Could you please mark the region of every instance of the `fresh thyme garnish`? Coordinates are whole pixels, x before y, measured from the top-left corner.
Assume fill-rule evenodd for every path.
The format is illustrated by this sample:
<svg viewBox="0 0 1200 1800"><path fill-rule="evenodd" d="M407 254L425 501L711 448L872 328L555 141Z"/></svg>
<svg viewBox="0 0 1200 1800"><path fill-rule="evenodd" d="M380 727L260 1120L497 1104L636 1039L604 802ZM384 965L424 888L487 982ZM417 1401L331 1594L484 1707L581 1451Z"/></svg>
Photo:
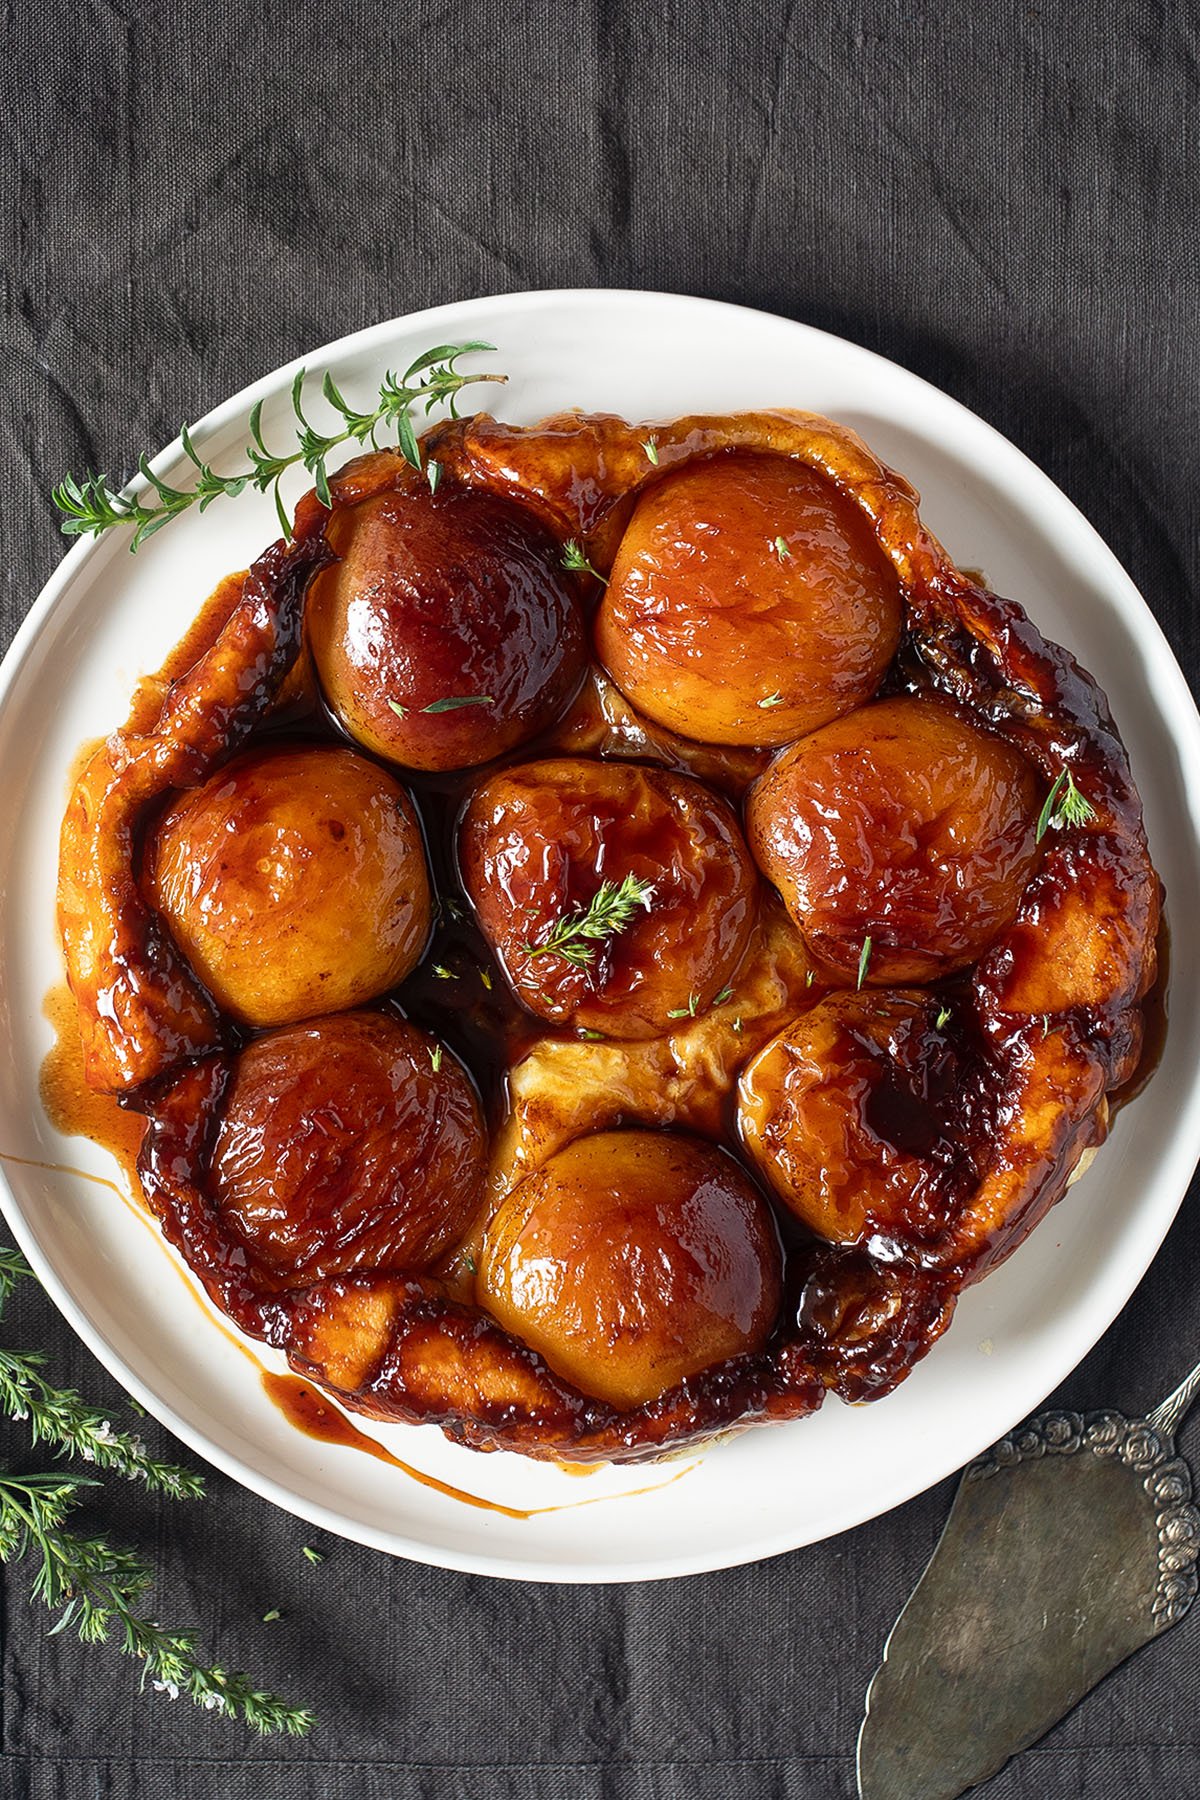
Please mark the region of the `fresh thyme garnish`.
<svg viewBox="0 0 1200 1800"><path fill-rule="evenodd" d="M327 371L320 388L326 402L341 418L341 426L325 434L310 423L303 410L304 368L296 372L290 396L296 421L295 450L279 455L270 450L262 436L262 401L255 402L246 424L251 440L243 452L250 466L230 475L219 474L199 456L187 426L179 433L183 450L197 472L192 487L179 488L152 472L144 454L137 466L151 493L137 497L113 486L105 475L68 476L53 490L53 501L63 515L60 528L66 536L98 535L117 526L133 526L132 550L194 504L203 512L218 497L236 497L248 487L262 493L272 491L283 535L290 538L290 525L280 492L282 476L298 464L311 473L318 498L326 508L332 504L327 459L343 443L378 445L377 433L392 428L402 455L419 472L425 466L413 424L414 410L422 408L426 416L443 401L454 418L460 389L478 382L505 382L504 374L462 374L455 365L464 355L495 349L491 344L474 341L458 346L442 345L418 357L400 377L388 371L378 391L378 405L363 413L350 406ZM437 477L430 475L430 487L436 489Z"/></svg>
<svg viewBox="0 0 1200 1800"><path fill-rule="evenodd" d="M278 1621L282 1619L283 1615L280 1609L276 1608L270 1608L263 1616L263 1622L268 1623Z"/></svg>
<svg viewBox="0 0 1200 1800"><path fill-rule="evenodd" d="M935 1023L936 1029L941 1030L949 1020L951 1016L951 1008L947 1006L943 1005L938 1012Z"/></svg>
<svg viewBox="0 0 1200 1800"><path fill-rule="evenodd" d="M627 874L620 883L603 881L585 910L558 918L547 938L540 944L525 943L521 948L529 959L553 953L577 968L589 965L594 959L596 942L617 934L627 928L638 906L650 912L655 892L654 884Z"/></svg>
<svg viewBox="0 0 1200 1800"><path fill-rule="evenodd" d="M814 980L814 971L810 966L805 973L805 987L810 989L813 984Z"/></svg>
<svg viewBox="0 0 1200 1800"><path fill-rule="evenodd" d="M424 714L440 714L475 705L491 705L494 697L483 695L444 697L420 709Z"/></svg>
<svg viewBox="0 0 1200 1800"><path fill-rule="evenodd" d="M777 535L773 541L772 547L781 561L790 560L792 555L790 548L782 535Z"/></svg>
<svg viewBox="0 0 1200 1800"><path fill-rule="evenodd" d="M696 1016L699 1003L699 995L694 991L689 994L688 1003L683 1007L668 1010L667 1017L674 1019Z"/></svg>
<svg viewBox="0 0 1200 1800"><path fill-rule="evenodd" d="M489 969L485 967L481 967L479 972L482 984L486 991L491 992L493 988L493 983L491 973Z"/></svg>
<svg viewBox="0 0 1200 1800"><path fill-rule="evenodd" d="M579 1027L577 1034L580 1039L587 1041L604 1041L604 1034L593 1029Z"/></svg>
<svg viewBox="0 0 1200 1800"><path fill-rule="evenodd" d="M146 1615L144 1605L155 1575L130 1549L68 1529L68 1516L100 1485L95 1479L61 1470L20 1476L0 1470L0 1560L10 1564L33 1552L40 1558L33 1580L32 1594L57 1615L52 1635L74 1626L85 1645L114 1640L124 1652L142 1660L142 1681L174 1698L183 1693L203 1708L242 1720L262 1733L306 1734L314 1722L311 1713L258 1688L244 1675L205 1661L192 1632L167 1631ZM149 1457L134 1434L116 1431L72 1389L55 1390L42 1375L43 1357L3 1352L0 1368L0 1407L17 1420L29 1420L35 1441L52 1442L61 1453L78 1453L99 1469L112 1469L174 1498L200 1497L204 1484L195 1474ZM20 1254L0 1247L0 1308L18 1280L31 1273Z"/></svg>
<svg viewBox="0 0 1200 1800"><path fill-rule="evenodd" d="M431 1066L434 1073L440 1072L442 1066L443 1056L443 1046L437 1043L429 1052Z"/></svg>
<svg viewBox="0 0 1200 1800"><path fill-rule="evenodd" d="M443 964L435 964L432 968L432 972L435 978L442 980L450 980L454 979L453 972Z"/></svg>
<svg viewBox="0 0 1200 1800"><path fill-rule="evenodd" d="M1049 828L1059 829L1087 824L1096 817L1095 809L1077 787L1069 770L1063 767L1049 791L1037 823L1035 841L1040 843Z"/></svg>
<svg viewBox="0 0 1200 1800"><path fill-rule="evenodd" d="M561 561L563 568L572 573L588 573L598 580L604 579L586 556L579 542L570 538L564 545Z"/></svg>
<svg viewBox="0 0 1200 1800"><path fill-rule="evenodd" d="M724 987L714 998L711 1004L714 1009L724 1004L732 997L733 991L732 987Z"/></svg>
<svg viewBox="0 0 1200 1800"><path fill-rule="evenodd" d="M743 1027L742 1017L738 1016L731 1021L732 1028L736 1033L741 1034Z"/></svg>
<svg viewBox="0 0 1200 1800"><path fill-rule="evenodd" d="M652 437L642 442L642 447L646 456L652 465L659 466L659 452L655 441Z"/></svg>
<svg viewBox="0 0 1200 1800"><path fill-rule="evenodd" d="M474 705L493 704L492 696L466 696L444 697L419 709L422 714L441 714ZM391 710L402 720L407 719L411 709L396 700L388 698L387 703Z"/></svg>
<svg viewBox="0 0 1200 1800"><path fill-rule="evenodd" d="M763 709L772 708L783 703L782 696L777 690L771 694L757 702L758 707Z"/></svg>
<svg viewBox="0 0 1200 1800"><path fill-rule="evenodd" d="M304 1545L301 1552L305 1559L312 1565L320 1565L325 1559L323 1553L312 1545Z"/></svg>
<svg viewBox="0 0 1200 1800"><path fill-rule="evenodd" d="M868 935L864 939L858 964L856 988L860 991L865 980L869 966L872 948L872 938Z"/></svg>

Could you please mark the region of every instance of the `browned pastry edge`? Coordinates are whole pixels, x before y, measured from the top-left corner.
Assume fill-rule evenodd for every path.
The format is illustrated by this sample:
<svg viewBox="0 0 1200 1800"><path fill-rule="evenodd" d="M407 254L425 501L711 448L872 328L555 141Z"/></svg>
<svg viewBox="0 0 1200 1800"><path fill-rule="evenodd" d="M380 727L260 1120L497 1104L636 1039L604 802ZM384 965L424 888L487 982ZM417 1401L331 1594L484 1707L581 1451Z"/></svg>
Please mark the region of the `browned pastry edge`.
<svg viewBox="0 0 1200 1800"><path fill-rule="evenodd" d="M158 722L147 732L116 731L90 757L72 794L61 829L58 916L70 984L78 1005L87 1079L99 1091L126 1092L153 1080L187 1056L211 1049L221 1041L217 1011L174 945L164 925L143 902L134 873L135 836L147 805L173 788L194 787L248 735L279 688L299 650L303 597L310 579L331 557L321 537L270 546L251 567L238 605L212 648L167 693Z"/></svg>
<svg viewBox="0 0 1200 1800"><path fill-rule="evenodd" d="M914 677L1015 743L1050 782L1068 766L1096 809L1090 824L1056 832L1015 922L974 971L973 1006L999 1072L994 1155L977 1193L939 1244L906 1259L903 1246L884 1246L889 1260L818 1245L804 1262L768 1350L712 1369L627 1415L572 1390L483 1313L455 1302L434 1282L381 1274L336 1280L266 1298L244 1253L227 1244L204 1193L205 1157L228 1066L220 1056L171 1068L218 1045L219 1027L205 998L140 905L129 868L132 831L143 806L164 788L196 782L260 717L294 653L303 587L327 556L319 535L324 513L312 495L300 504L295 547L273 546L254 567L244 600L210 653L170 694L156 730L139 739L115 736L84 773L64 823L63 933L95 1086L127 1089L164 1077L140 1102L151 1117L140 1166L147 1197L168 1236L241 1328L286 1350L293 1365L352 1408L379 1418L438 1423L455 1440L542 1456L631 1459L730 1429L811 1412L829 1387L848 1399L870 1398L898 1382L947 1325L958 1289L1006 1257L1061 1194L1083 1150L1103 1136L1104 1099L1136 1066L1141 1040L1140 999L1152 983L1159 894L1126 757L1100 690L1068 654L1042 639L1020 609L963 577L918 519L915 493L847 430L806 414L766 412L648 426L568 414L522 430L482 417L433 428L425 447L452 479L520 499L562 538L577 537L601 570L609 563L638 489L663 468L737 447L795 456L824 473L862 508L904 585ZM412 478L399 457L386 451L353 463L332 482L336 506Z"/></svg>

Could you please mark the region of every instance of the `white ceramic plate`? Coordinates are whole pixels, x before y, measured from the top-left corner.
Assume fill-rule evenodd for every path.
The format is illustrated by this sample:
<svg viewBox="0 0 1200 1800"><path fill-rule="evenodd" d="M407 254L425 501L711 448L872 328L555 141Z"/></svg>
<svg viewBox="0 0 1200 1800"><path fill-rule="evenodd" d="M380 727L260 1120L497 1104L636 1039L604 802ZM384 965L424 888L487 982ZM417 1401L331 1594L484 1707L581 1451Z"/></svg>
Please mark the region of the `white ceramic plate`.
<svg viewBox="0 0 1200 1800"><path fill-rule="evenodd" d="M434 1428L376 1430L398 1457L458 1488L520 1509L554 1508L520 1520L451 1500L370 1456L313 1442L290 1427L264 1397L256 1365L231 1341L154 1228L95 1182L5 1162L3 1204L11 1228L67 1319L130 1393L208 1460L270 1500L332 1532L423 1561L502 1576L567 1581L607 1581L680 1575L745 1562L820 1539L888 1510L955 1470L1039 1404L1100 1337L1137 1285L1173 1218L1200 1151L1200 962L1177 958L1165 1057L1148 1091L1122 1115L1092 1170L1002 1270L965 1296L950 1332L893 1396L864 1409L830 1402L816 1419L748 1435L677 1465L575 1478L507 1454L483 1456L450 1446ZM1070 646L1107 689L1145 798L1150 838L1177 919L1200 914L1200 723L1182 676L1149 610L1095 532L1043 474L978 418L909 373L848 343L782 319L694 299L623 292L523 294L444 307L370 329L306 358L310 370L331 369L346 397L368 404L382 375L435 344L485 338L512 379L506 390L475 390L515 422L573 405L649 418L777 404L818 411L849 424L923 491L923 515L956 558L1023 603L1046 634ZM51 1040L42 998L62 973L53 920L57 831L77 747L119 723L138 675L157 666L223 573L246 564L277 531L269 499L251 495L182 517L131 558L123 533L73 548L31 612L0 672L0 1031L9 1049L0 1066L0 1153L113 1175L105 1153L51 1129L38 1103L38 1068ZM196 442L218 465L235 466L251 402L262 397L268 440L289 436L288 367L220 407L195 429ZM180 467L176 445L155 466Z"/></svg>

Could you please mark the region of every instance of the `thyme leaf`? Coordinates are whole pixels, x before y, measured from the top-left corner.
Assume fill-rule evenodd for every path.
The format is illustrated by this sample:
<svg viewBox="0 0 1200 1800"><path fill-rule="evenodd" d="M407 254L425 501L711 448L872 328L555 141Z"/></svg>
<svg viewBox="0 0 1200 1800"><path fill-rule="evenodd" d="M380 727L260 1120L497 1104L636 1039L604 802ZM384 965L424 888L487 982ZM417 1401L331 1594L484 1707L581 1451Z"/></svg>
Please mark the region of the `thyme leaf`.
<svg viewBox="0 0 1200 1800"><path fill-rule="evenodd" d="M667 1017L673 1019L689 1017L694 1018L697 1013L699 1002L699 995L693 990L689 995L687 1004L682 1007L668 1010Z"/></svg>
<svg viewBox="0 0 1200 1800"><path fill-rule="evenodd" d="M484 695L444 697L420 709L424 714L440 714L475 705L493 705L493 697Z"/></svg>
<svg viewBox="0 0 1200 1800"><path fill-rule="evenodd" d="M858 964L856 987L860 991L865 981L870 961L872 949L872 937L868 934L864 939Z"/></svg>

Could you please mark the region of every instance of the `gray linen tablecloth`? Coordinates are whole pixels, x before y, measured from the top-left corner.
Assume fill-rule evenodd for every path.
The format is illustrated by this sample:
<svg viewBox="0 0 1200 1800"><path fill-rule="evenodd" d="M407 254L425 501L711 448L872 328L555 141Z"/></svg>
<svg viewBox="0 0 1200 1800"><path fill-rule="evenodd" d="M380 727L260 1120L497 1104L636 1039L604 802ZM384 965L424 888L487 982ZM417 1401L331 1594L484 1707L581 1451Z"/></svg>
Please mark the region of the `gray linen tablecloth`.
<svg viewBox="0 0 1200 1800"><path fill-rule="evenodd" d="M5 285L0 443L0 624L6 641L63 551L48 493L59 473L89 465L120 471L247 380L341 333L429 303L500 290L572 284L664 288L746 302L842 333L939 383L1014 440L1069 492L1133 573L1193 679L1200 668L1194 589L1197 558L1197 29L1195 12L1156 4L771 6L750 0L531 0L526 4L265 0L258 7L15 0L0 16L5 71L1 147ZM611 1589L524 1587L415 1567L335 1541L318 1569L299 1554L312 1531L214 1475L203 1507L168 1507L113 1481L99 1515L157 1561L162 1619L194 1621L226 1657L319 1706L322 1727L305 1743L256 1742L238 1728L137 1689L132 1664L46 1632L23 1567L4 1577L2 1796L220 1800L819 1800L853 1793L852 1752L866 1679L945 1518L949 1484L847 1536L766 1564L666 1585ZM987 1789L988 1799L1191 1800L1200 1790L1200 1618L1129 1663ZM1142 1289L1061 1395L1072 1405L1148 1406L1200 1351L1200 1208L1190 1200ZM55 1370L118 1410L120 1398L40 1293L15 1301L2 1341L47 1345ZM1176 922L1176 954L1193 956L1187 920Z"/></svg>

